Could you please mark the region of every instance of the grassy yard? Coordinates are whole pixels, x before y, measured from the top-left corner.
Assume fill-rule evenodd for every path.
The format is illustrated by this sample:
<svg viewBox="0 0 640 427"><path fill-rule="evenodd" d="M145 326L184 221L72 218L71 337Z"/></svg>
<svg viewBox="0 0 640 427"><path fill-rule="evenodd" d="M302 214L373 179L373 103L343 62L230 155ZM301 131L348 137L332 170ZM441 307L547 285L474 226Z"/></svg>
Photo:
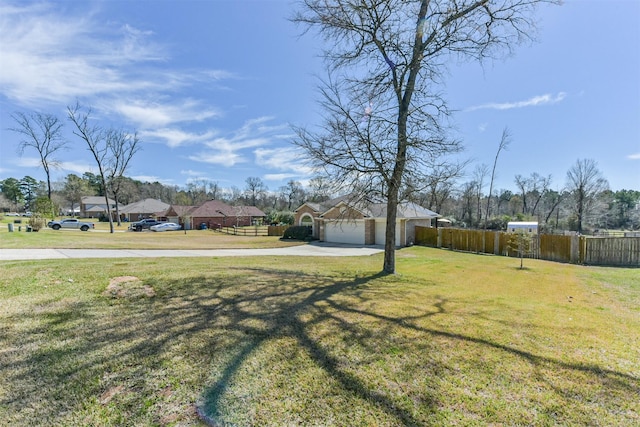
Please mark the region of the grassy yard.
<svg viewBox="0 0 640 427"><path fill-rule="evenodd" d="M221 425L321 425L325 426L478 425L638 425L640 421L640 281L638 270L584 267L526 259L526 270L518 270L519 260L416 247L398 251L398 276L379 276L382 257L323 259L254 258L109 260L0 262L0 420L7 425L182 425L200 425L197 412Z"/></svg>
<svg viewBox="0 0 640 427"><path fill-rule="evenodd" d="M279 237L253 236L238 236L228 235L210 230L196 230L163 232L159 233L150 231L134 232L126 231L129 224L124 223L119 227L115 226L115 233L109 233L109 224L95 222L96 230L84 232L77 230L62 230L56 231L46 227L38 232L26 232L26 221L22 222L22 231L17 232L17 224L14 232L10 233L5 223L0 223L0 248L7 249L35 248L80 249L205 249L278 247L296 245L301 243L292 241L281 241Z"/></svg>

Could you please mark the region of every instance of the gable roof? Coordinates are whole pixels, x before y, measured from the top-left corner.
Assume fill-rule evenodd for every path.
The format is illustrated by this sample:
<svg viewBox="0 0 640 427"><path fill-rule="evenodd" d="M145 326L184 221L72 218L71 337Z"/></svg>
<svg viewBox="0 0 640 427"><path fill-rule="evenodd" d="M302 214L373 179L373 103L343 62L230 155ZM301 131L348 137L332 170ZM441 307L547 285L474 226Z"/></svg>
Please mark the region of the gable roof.
<svg viewBox="0 0 640 427"><path fill-rule="evenodd" d="M247 216L256 217L266 217L266 214L255 206L230 206L223 202L218 200L210 200L198 206L172 205L166 209L165 216L186 216L202 218L212 218L235 217Z"/></svg>
<svg viewBox="0 0 640 427"><path fill-rule="evenodd" d="M132 213L160 213L166 211L170 205L159 200L155 199L148 198L143 200L126 205L120 209L120 212L125 214Z"/></svg>
<svg viewBox="0 0 640 427"><path fill-rule="evenodd" d="M188 213L196 208L197 208L197 206L185 205L172 205L165 211L164 216L183 216L188 215Z"/></svg>
<svg viewBox="0 0 640 427"><path fill-rule="evenodd" d="M315 204L307 202L295 211L306 205L310 207L322 217L331 210L342 205L361 213L364 217L375 218L386 218L387 212L387 203L368 203L364 201L357 200L351 195L345 195L323 202ZM403 201L398 203L397 214L397 219L415 219L436 218L441 216L439 214L412 202Z"/></svg>
<svg viewBox="0 0 640 427"><path fill-rule="evenodd" d="M235 213L232 209L232 207L221 201L217 200L210 200L198 206L190 212L189 211L190 216L197 217L214 217L235 216Z"/></svg>
<svg viewBox="0 0 640 427"><path fill-rule="evenodd" d="M424 218L436 218L442 216L434 212L415 203L405 201L398 204L397 211L397 218L411 219ZM371 217L386 218L387 212L387 205L382 203L376 204L370 206Z"/></svg>
<svg viewBox="0 0 640 427"><path fill-rule="evenodd" d="M80 199L82 204L104 205L105 203L105 197L103 196L84 196ZM109 198L108 200L109 204L115 204L115 201Z"/></svg>
<svg viewBox="0 0 640 427"><path fill-rule="evenodd" d="M260 217L264 217L267 215L262 211L254 206L238 206L233 208L235 212L242 216Z"/></svg>

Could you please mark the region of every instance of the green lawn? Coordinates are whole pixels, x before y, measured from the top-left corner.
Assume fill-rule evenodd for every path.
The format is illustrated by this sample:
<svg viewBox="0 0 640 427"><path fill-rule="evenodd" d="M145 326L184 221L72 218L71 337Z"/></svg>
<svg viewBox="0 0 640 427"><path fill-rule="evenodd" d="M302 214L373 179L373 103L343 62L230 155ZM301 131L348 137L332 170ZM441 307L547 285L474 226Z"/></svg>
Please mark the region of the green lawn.
<svg viewBox="0 0 640 427"><path fill-rule="evenodd" d="M0 420L7 425L141 425L199 425L197 411L220 425L318 425L329 426L474 425L639 425L640 413L640 276L637 269L592 268L525 259L526 270L518 270L519 260L415 247L397 252L398 276L379 276L383 256L355 258L304 258L293 261L283 257L228 258L77 260L0 263ZM118 283L107 289L112 278L135 276L138 281Z"/></svg>

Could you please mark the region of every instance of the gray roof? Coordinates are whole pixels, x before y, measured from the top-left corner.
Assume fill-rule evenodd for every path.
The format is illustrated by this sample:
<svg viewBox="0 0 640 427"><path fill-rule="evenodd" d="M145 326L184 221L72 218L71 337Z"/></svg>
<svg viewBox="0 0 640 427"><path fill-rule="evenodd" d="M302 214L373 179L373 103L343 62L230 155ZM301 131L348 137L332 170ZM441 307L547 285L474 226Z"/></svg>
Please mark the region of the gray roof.
<svg viewBox="0 0 640 427"><path fill-rule="evenodd" d="M306 205L311 207L316 212L323 214L338 205L344 204L362 213L365 217L376 218L386 218L387 210L387 203L369 203L355 199L352 195L345 195L320 203L315 203L307 202ZM436 218L442 216L435 212L411 202L404 201L398 204L397 218L412 219L427 219Z"/></svg>
<svg viewBox="0 0 640 427"><path fill-rule="evenodd" d="M126 205L120 209L120 213L129 214L133 213L148 214L158 213L166 211L170 205L159 200L155 199L148 198L143 200Z"/></svg>
<svg viewBox="0 0 640 427"><path fill-rule="evenodd" d="M92 204L105 205L105 197L103 196L83 196L81 199L81 203L84 204ZM115 201L109 198L108 200L110 205L111 204L115 204Z"/></svg>
<svg viewBox="0 0 640 427"><path fill-rule="evenodd" d="M441 216L433 211L411 202L400 202L398 205L397 214L397 218L413 219L422 218L436 218ZM370 217L386 218L387 210L386 204L377 204L371 205L369 209Z"/></svg>

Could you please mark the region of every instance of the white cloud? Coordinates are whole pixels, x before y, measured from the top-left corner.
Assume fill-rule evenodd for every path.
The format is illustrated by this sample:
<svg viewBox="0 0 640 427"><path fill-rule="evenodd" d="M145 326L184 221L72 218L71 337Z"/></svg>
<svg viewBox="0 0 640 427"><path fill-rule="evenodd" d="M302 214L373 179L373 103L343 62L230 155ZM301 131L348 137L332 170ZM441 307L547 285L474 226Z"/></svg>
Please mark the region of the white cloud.
<svg viewBox="0 0 640 427"><path fill-rule="evenodd" d="M181 173L180 174L192 177L199 177L205 175L207 175L203 172L191 170L183 170L179 172Z"/></svg>
<svg viewBox="0 0 640 427"><path fill-rule="evenodd" d="M161 139L165 141L167 146L173 148L188 144L192 144L202 142L210 139L215 136L215 131L210 131L200 134L188 132L179 129L171 128L162 128L164 129L152 130L144 130L139 133L140 137L144 140L148 140Z"/></svg>
<svg viewBox="0 0 640 427"><path fill-rule="evenodd" d="M209 83L233 77L233 73L222 70L166 70L169 53L166 48L153 40L153 32L126 24L115 24L100 17L95 3L86 3L75 13L66 8L43 2L24 6L0 5L0 61L2 68L0 75L0 93L21 105L33 108L42 103L60 103L68 105L78 99L94 105L101 104L108 110L111 100L134 99L156 92L162 93L203 82ZM145 125L162 126L185 120L202 120L219 114L214 108L203 108L194 100L178 102L174 110L158 106L135 103L128 110L118 103L117 110ZM180 107L186 107L184 114L177 114Z"/></svg>
<svg viewBox="0 0 640 427"><path fill-rule="evenodd" d="M245 158L239 154L234 152L231 150L221 150L217 151L212 151L210 152L202 151L196 155L190 156L188 158L193 161L201 162L205 163L221 165L230 167L240 163L246 162Z"/></svg>
<svg viewBox="0 0 640 427"><path fill-rule="evenodd" d="M174 102L167 104L152 103L143 101L123 102L119 102L114 105L114 109L128 119L144 128L164 127L174 123L197 121L202 121L210 118L219 116L220 112L216 109L210 107L205 109L200 102L190 99L179 102Z"/></svg>
<svg viewBox="0 0 640 427"><path fill-rule="evenodd" d="M234 131L230 132L228 136L219 137L202 143L207 149L189 157L189 159L200 162L208 163L226 166L233 166L239 163L244 163L248 161L246 150L251 148L268 146L275 137L271 133L282 129L285 125L270 126L266 124L274 118L265 116L254 119L247 120L241 127Z"/></svg>
<svg viewBox="0 0 640 427"><path fill-rule="evenodd" d="M564 92L560 92L554 96L551 94L546 94L533 97L523 101L519 101L502 103L489 103L467 108L465 111L473 111L483 109L508 110L511 109L520 108L554 104L560 102L565 99L567 94Z"/></svg>
<svg viewBox="0 0 640 427"><path fill-rule="evenodd" d="M278 174L266 174L264 175L264 179L268 181L280 181L287 180L289 179L298 177L299 176L295 174L285 173L282 173Z"/></svg>
<svg viewBox="0 0 640 427"><path fill-rule="evenodd" d="M96 168L95 165L89 164L85 162L81 161L67 161L60 163L58 169L77 174L83 174L86 172L96 172Z"/></svg>
<svg viewBox="0 0 640 427"><path fill-rule="evenodd" d="M254 150L256 164L273 169L285 171L291 171L298 175L309 175L313 172L312 168L305 164L304 158L299 150L294 148L279 148L277 149L258 149Z"/></svg>
<svg viewBox="0 0 640 427"><path fill-rule="evenodd" d="M635 153L627 156L628 159L633 160L640 160L640 153Z"/></svg>
<svg viewBox="0 0 640 427"><path fill-rule="evenodd" d="M165 185L171 185L173 184L173 180L169 179L163 179L156 176L146 175L135 175L137 176L133 176L130 178L143 182L147 182L151 183L158 182Z"/></svg>
<svg viewBox="0 0 640 427"><path fill-rule="evenodd" d="M126 68L134 62L156 60L162 55L159 47L147 42L141 42L145 32L137 31L129 26L118 29L110 29L96 21L90 10L79 16L62 13L52 6L37 4L24 7L3 7L0 14L0 59L3 65L3 71L0 75L0 92L20 103L29 105L38 101L61 101L67 103L77 97L148 88L152 86L161 87L158 83L132 78ZM101 29L109 34L97 36Z"/></svg>

